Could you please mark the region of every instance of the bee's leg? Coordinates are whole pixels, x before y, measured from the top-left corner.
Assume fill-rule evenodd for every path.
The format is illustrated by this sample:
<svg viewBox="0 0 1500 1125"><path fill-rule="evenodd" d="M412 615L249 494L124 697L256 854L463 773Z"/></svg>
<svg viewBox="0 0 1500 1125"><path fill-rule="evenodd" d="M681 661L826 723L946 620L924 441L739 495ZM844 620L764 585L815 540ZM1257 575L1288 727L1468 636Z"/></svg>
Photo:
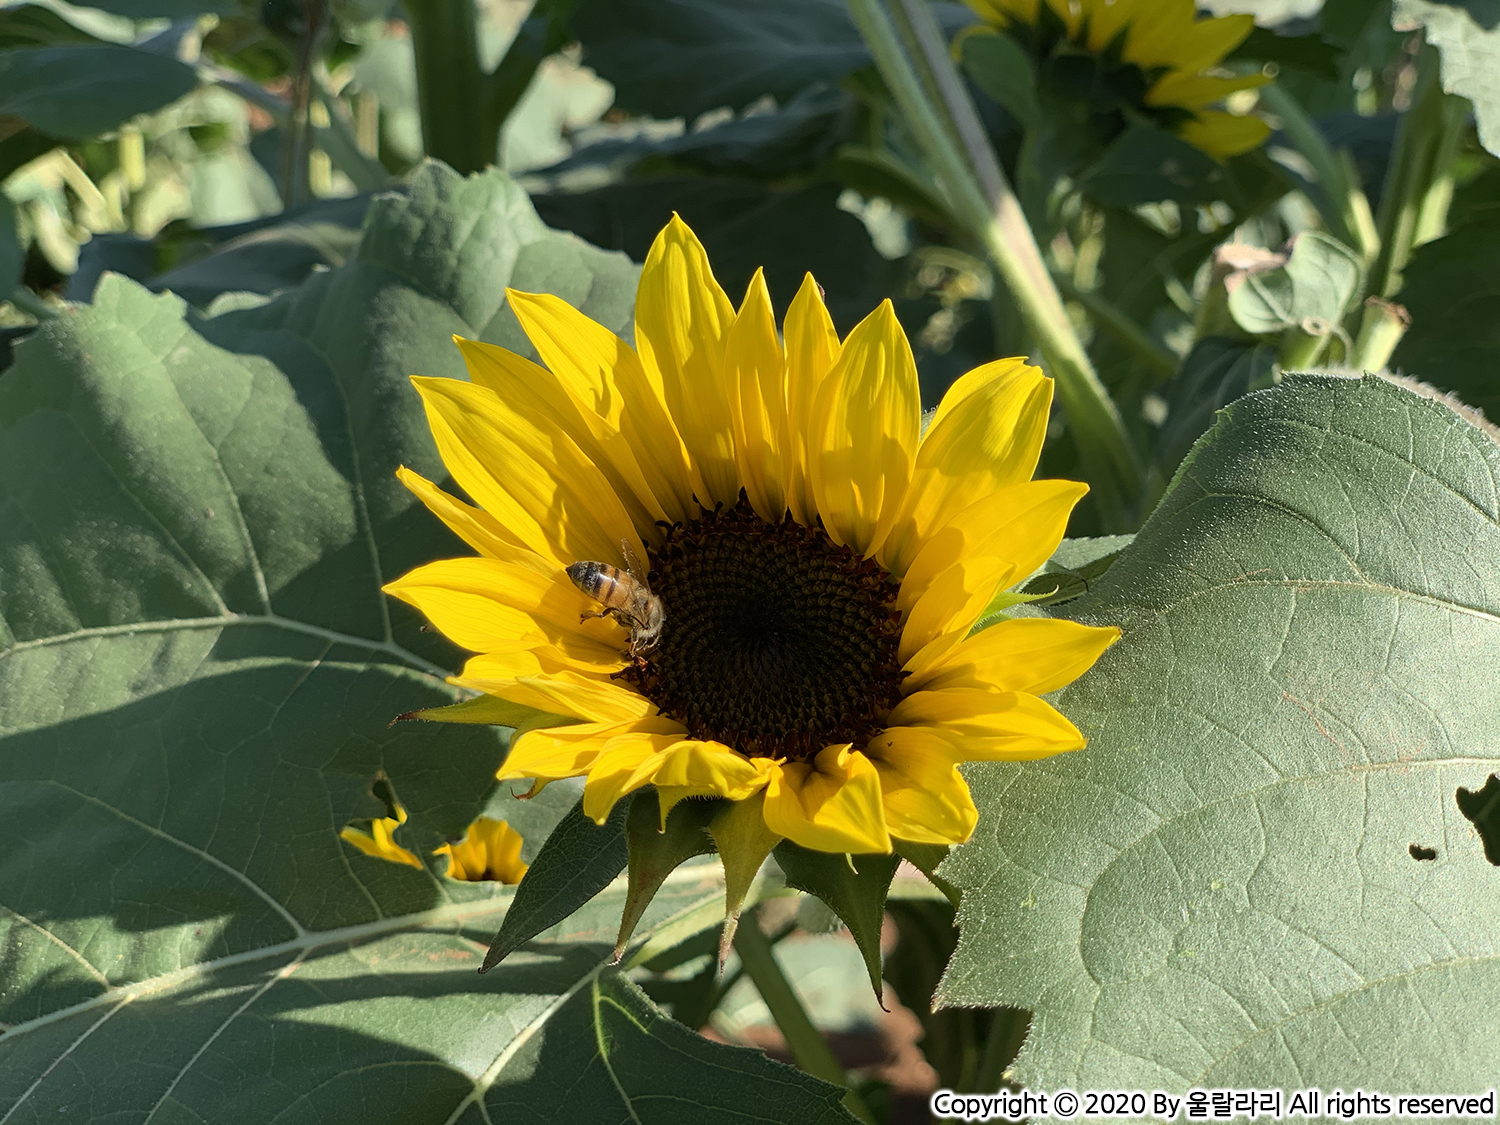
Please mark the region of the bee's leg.
<svg viewBox="0 0 1500 1125"><path fill-rule="evenodd" d="M592 618L612 617L613 611L608 609L600 611L584 611L580 616L581 623Z"/></svg>

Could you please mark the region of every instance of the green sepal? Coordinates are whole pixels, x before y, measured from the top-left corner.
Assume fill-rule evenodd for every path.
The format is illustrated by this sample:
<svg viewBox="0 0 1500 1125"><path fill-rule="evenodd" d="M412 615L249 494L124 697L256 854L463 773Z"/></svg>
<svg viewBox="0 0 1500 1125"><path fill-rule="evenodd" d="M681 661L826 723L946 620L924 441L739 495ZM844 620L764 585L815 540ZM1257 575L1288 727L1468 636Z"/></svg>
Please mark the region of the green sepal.
<svg viewBox="0 0 1500 1125"><path fill-rule="evenodd" d="M852 856L810 850L784 840L775 850L775 857L786 877L787 885L817 897L838 915L853 936L864 960L876 996L884 1008L880 938L888 890L901 859L900 855L867 854Z"/></svg>
<svg viewBox="0 0 1500 1125"><path fill-rule="evenodd" d="M576 719L547 713L524 705L514 703L489 695L482 695L450 705L411 711L398 715L390 723L412 720L511 727L519 731L576 723Z"/></svg>
<svg viewBox="0 0 1500 1125"><path fill-rule="evenodd" d="M1048 601L1059 593L1058 584L1053 582L1045 590L1028 593L1016 591L1002 591L996 594L977 620L971 631L971 635L1008 618L1006 611L1017 605ZM1046 575L1042 578L1050 579L1051 575Z"/></svg>
<svg viewBox="0 0 1500 1125"><path fill-rule="evenodd" d="M619 961L641 917L668 875L687 859L714 851L714 842L707 830L710 821L719 810L721 802L701 799L684 799L672 806L662 826L659 800L655 789L648 787L637 792L631 800L625 828L628 857L628 890L613 956L615 963Z"/></svg>
<svg viewBox="0 0 1500 1125"><path fill-rule="evenodd" d="M723 862L726 888L726 914L719 945L719 965L721 969L726 962L747 894L764 861L781 839L766 826L763 809L765 796L763 790L748 798L728 803L717 810L707 829Z"/></svg>
<svg viewBox="0 0 1500 1125"><path fill-rule="evenodd" d="M484 974L533 937L563 920L599 893L627 866L625 829L628 807L625 801L617 802L602 827L585 814L582 798L558 823L544 843L519 885L511 904L478 972Z"/></svg>
<svg viewBox="0 0 1500 1125"><path fill-rule="evenodd" d="M911 863L945 896L955 909L959 906L961 891L951 883L935 874L936 867L949 855L950 849L947 845L917 843L893 838L893 845L897 855Z"/></svg>

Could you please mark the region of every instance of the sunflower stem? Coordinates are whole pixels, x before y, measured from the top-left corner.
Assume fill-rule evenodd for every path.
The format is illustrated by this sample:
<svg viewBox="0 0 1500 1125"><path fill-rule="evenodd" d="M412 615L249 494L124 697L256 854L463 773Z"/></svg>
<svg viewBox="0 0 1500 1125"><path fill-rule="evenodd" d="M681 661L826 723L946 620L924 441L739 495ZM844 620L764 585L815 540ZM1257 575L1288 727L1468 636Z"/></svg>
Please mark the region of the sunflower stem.
<svg viewBox="0 0 1500 1125"><path fill-rule="evenodd" d="M1380 250L1371 273L1368 295L1389 299L1400 288L1401 274L1418 239L1419 229L1430 238L1441 232L1446 220L1446 198L1451 198L1451 179L1445 194L1439 185L1449 176L1464 118L1463 105L1451 110L1448 104L1458 100L1444 93L1439 82L1439 59L1436 49L1429 44L1422 47L1417 58L1418 77L1412 106L1401 116L1383 190L1379 218ZM1446 167L1439 167L1439 160L1446 155Z"/></svg>
<svg viewBox="0 0 1500 1125"><path fill-rule="evenodd" d="M416 65L419 113L425 152L465 174L481 170L495 158L495 144L486 148L485 139L496 136L482 119L476 129L475 114L487 119L483 105L483 75L480 64L474 0L405 0Z"/></svg>
<svg viewBox="0 0 1500 1125"><path fill-rule="evenodd" d="M733 943L745 973L755 985L786 1041L793 1058L805 1072L846 1088L843 1104L856 1116L872 1125L875 1119L861 1097L851 1086L846 1073L811 1020L775 957L771 942L761 929L757 918L749 917L737 930Z"/></svg>
<svg viewBox="0 0 1500 1125"><path fill-rule="evenodd" d="M1096 372L1071 322L1019 202L1006 179L926 0L892 0L892 11L914 49L909 57L888 11L879 0L850 0L850 10L910 129L931 162L953 212L988 254L1038 343L1043 361L1054 376L1097 507L1107 530L1124 531L1134 527L1143 482L1139 463L1119 412Z"/></svg>

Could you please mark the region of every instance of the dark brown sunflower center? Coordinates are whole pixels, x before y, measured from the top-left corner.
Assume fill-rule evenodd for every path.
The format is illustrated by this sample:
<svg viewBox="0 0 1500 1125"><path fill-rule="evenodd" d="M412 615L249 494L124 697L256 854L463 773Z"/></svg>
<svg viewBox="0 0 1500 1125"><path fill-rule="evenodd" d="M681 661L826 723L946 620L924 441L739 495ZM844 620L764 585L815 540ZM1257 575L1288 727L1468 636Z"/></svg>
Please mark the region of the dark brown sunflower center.
<svg viewBox="0 0 1500 1125"><path fill-rule="evenodd" d="M672 528L660 550L651 553L650 584L665 606L665 623L659 644L639 663L620 674L698 738L717 740L752 756L807 758L831 743L865 744L900 697L899 612L893 607L898 587L881 566L833 543L824 531L787 520L768 525L742 497L738 504Z"/></svg>

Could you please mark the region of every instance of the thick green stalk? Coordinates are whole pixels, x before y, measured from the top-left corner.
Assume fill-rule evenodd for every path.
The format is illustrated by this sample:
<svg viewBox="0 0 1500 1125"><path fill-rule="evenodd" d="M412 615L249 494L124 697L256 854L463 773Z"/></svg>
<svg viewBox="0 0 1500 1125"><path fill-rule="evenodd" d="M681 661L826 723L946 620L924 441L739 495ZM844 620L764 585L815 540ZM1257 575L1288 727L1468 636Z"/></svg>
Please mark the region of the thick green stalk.
<svg viewBox="0 0 1500 1125"><path fill-rule="evenodd" d="M1351 368L1362 371L1379 371L1386 367L1393 352L1410 323L1410 316L1403 307L1382 299L1373 297L1367 299L1358 335L1355 340L1347 364Z"/></svg>
<svg viewBox="0 0 1500 1125"><path fill-rule="evenodd" d="M1400 288L1401 273L1415 244L1419 215L1436 173L1437 152L1444 147L1443 131L1445 95L1439 82L1439 60L1435 47L1424 45L1418 57L1418 78L1412 107L1401 117L1382 195L1379 219L1380 250L1372 270L1368 291L1371 296L1390 297Z"/></svg>
<svg viewBox="0 0 1500 1125"><path fill-rule="evenodd" d="M863 1121L874 1125L874 1118L856 1091L851 1088L847 1075L812 1022L775 958L771 942L761 930L757 919L750 917L736 931L733 943L746 975L752 980L783 1035L796 1062L805 1072L848 1089L843 1101L846 1107Z"/></svg>
<svg viewBox="0 0 1500 1125"><path fill-rule="evenodd" d="M1260 88L1260 101L1281 120L1283 131L1296 149L1311 165L1318 181L1321 197L1315 199L1330 234L1361 254L1367 266L1379 252L1379 237L1374 225L1368 201L1357 180L1350 175L1348 165L1331 149L1322 133L1295 97L1273 84Z"/></svg>
<svg viewBox="0 0 1500 1125"><path fill-rule="evenodd" d="M1439 79L1439 55L1430 44L1423 46L1418 57L1419 74L1414 102L1401 119L1383 191L1380 212L1381 247L1367 289L1371 298L1391 298L1400 288L1404 270L1415 247L1444 234L1453 187L1454 164L1467 122L1467 103L1443 92ZM1384 366L1408 325L1403 311L1398 315L1381 299L1366 302L1350 365L1374 371Z"/></svg>
<svg viewBox="0 0 1500 1125"><path fill-rule="evenodd" d="M1142 486L1139 464L1117 408L1100 381L1072 325L1017 198L1007 182L928 5L920 0L892 0L898 18L917 51L909 58L881 0L850 0L850 10L913 136L923 146L953 213L987 252L1038 343L1042 358L1054 377L1102 520L1109 531L1131 530ZM923 85L941 95L930 100Z"/></svg>
<svg viewBox="0 0 1500 1125"><path fill-rule="evenodd" d="M476 116L483 116L483 75L479 58L476 17L473 0L405 0L415 56L419 110L425 152L465 174L480 170L495 159L495 146L485 147L485 136L494 137L492 130L476 128Z"/></svg>

